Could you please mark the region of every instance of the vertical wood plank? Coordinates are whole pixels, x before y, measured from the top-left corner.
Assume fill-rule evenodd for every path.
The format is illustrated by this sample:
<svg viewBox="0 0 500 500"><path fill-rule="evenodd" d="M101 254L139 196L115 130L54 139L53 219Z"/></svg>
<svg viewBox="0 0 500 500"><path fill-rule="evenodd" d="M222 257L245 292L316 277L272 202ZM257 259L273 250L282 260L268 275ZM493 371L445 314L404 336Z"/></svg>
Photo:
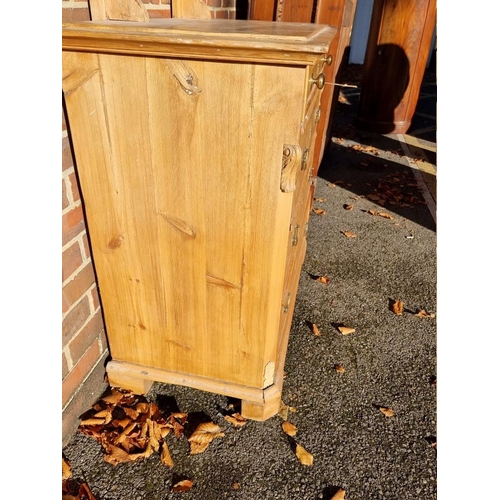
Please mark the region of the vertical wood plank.
<svg viewBox="0 0 500 500"><path fill-rule="evenodd" d="M264 369L269 362L276 363L278 344L277 333L282 312L281 299L284 283L287 246L293 193L283 193L280 188L283 144L295 143L298 139L305 75L305 69L256 65L253 86L253 96L252 143L260 146L249 151L249 180L245 194L247 210L246 231L242 304L242 333L252 339L253 344L260 346L261 368L254 383L260 382L260 387L264 387Z"/></svg>
<svg viewBox="0 0 500 500"><path fill-rule="evenodd" d="M172 17L179 18L202 19L211 19L211 14L209 8L207 4L204 0L171 0Z"/></svg>
<svg viewBox="0 0 500 500"><path fill-rule="evenodd" d="M90 17L92 21L96 21L107 20L106 9L106 0L88 0L90 12Z"/></svg>
<svg viewBox="0 0 500 500"><path fill-rule="evenodd" d="M314 0L277 0L276 11L276 21L291 22L299 22L312 23L312 15L314 4Z"/></svg>
<svg viewBox="0 0 500 500"><path fill-rule="evenodd" d="M270 21L274 21L275 19L276 0L250 0L248 19Z"/></svg>
<svg viewBox="0 0 500 500"><path fill-rule="evenodd" d="M146 8L141 0L89 0L89 5L92 21L103 20L121 20L126 21L149 22L149 15Z"/></svg>

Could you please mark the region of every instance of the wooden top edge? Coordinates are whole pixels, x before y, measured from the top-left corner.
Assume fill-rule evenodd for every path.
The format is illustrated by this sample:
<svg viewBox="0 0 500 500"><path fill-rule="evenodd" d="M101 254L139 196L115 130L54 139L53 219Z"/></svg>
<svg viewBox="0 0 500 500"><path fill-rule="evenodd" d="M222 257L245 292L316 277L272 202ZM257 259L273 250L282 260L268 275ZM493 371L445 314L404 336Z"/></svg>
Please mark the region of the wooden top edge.
<svg viewBox="0 0 500 500"><path fill-rule="evenodd" d="M318 53L326 52L337 30L336 28L320 24L259 21L204 19L204 20L173 18L142 22L110 21L89 21L78 23L62 23L63 49L75 49L74 43L68 43L69 39L93 40L93 47L98 39L106 45L106 41L123 39L129 42L154 42L158 44L202 45L232 48L248 48L264 50L268 49Z"/></svg>

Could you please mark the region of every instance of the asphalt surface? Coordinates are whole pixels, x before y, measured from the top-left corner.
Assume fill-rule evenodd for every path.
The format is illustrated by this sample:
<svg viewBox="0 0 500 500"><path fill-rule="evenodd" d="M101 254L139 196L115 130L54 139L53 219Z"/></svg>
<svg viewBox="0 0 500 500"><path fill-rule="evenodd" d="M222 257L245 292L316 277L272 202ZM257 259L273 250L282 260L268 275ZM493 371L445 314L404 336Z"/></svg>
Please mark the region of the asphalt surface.
<svg viewBox="0 0 500 500"><path fill-rule="evenodd" d="M243 427L235 428L223 418L230 402L225 397L185 388L155 383L147 399L189 413L190 423L210 419L221 427L226 436L215 439L204 453L190 456L187 438L167 437L174 464L173 470L162 464L157 453L142 461L114 466L104 461L100 444L78 431L63 452L71 466L74 478L87 483L97 500L159 500L179 498L190 500L244 499L329 500L341 488L347 500L432 500L437 498L436 473L436 317L417 317L418 310L436 314L435 143L435 73L427 71L415 120L407 135L414 139L410 148L401 136L381 136L357 130L353 124L360 89L345 88L337 108L332 139L319 172L313 208L324 210L322 215L311 212L306 259L302 270L286 360L283 403L297 411L289 410L287 419L298 428L294 439L282 431L283 417L278 415L265 422L248 421ZM297 443L315 457L311 467L301 464L294 452ZM195 483L188 492L172 492L172 485L184 477ZM396 315L391 308L397 299L404 303L403 315ZM338 325L353 327L355 332L345 336L339 332ZM329 276L329 285L315 281L316 276ZM394 416L386 416L380 408L392 409ZM314 335L310 326L315 323L321 335ZM344 81L356 84L360 82L352 76ZM357 235L347 238L346 231Z"/></svg>

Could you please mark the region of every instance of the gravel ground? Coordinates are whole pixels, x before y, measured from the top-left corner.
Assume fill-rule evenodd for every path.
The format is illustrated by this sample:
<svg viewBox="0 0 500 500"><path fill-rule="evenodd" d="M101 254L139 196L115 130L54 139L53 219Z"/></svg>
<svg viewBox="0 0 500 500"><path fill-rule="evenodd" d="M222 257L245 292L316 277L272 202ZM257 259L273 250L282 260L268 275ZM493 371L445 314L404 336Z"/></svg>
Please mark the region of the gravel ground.
<svg viewBox="0 0 500 500"><path fill-rule="evenodd" d="M355 89L338 104L332 138L319 173L313 208L325 210L323 216L311 213L306 257L301 276L285 367L283 403L296 411L288 411L288 420L299 429L294 439L282 431L283 418L278 415L265 422L248 421L242 428L234 427L223 418L230 402L225 397L181 387L155 383L147 398L188 413L190 425L208 419L220 425L226 437L215 439L203 454L191 456L186 438L167 437L175 466L171 469L161 464L158 453L142 461L114 466L104 461L99 443L78 432L62 452L71 465L75 479L86 481L97 500L162 500L181 497L186 500L245 499L330 500L339 488L346 490L346 500L436 500L436 317L416 317L418 309L436 314L436 226L418 183L397 139L359 132L353 126L357 95ZM372 198L381 181L395 195L404 196L395 205ZM298 443L314 456L313 466L302 465L293 452ZM195 483L189 492L172 493L172 485L184 477ZM405 303L402 316L395 315L391 308L396 299ZM354 334L341 335L339 324L355 328ZM331 281L326 285L315 281L316 276L328 276ZM380 407L393 409L393 417L383 415ZM312 334L311 323L318 325L320 336ZM390 218L369 214L370 210L387 214ZM357 237L347 238L342 231L354 233ZM336 371L339 364L345 371Z"/></svg>

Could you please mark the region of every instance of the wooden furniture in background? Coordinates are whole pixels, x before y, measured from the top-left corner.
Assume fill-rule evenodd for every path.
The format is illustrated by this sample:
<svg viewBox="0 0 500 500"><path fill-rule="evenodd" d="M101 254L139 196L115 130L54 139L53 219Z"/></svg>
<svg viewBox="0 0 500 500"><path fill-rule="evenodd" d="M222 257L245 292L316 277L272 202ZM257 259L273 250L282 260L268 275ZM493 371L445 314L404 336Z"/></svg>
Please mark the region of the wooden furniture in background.
<svg viewBox="0 0 500 500"><path fill-rule="evenodd" d="M357 0L250 0L249 7L249 19L283 22L301 22L323 24L334 26L337 30L331 49L332 64L326 67L324 72L326 88L322 95L320 107L321 113L313 161L315 175L316 175L322 160L327 142L331 137L332 120L339 94L339 88L335 88L334 83L338 82L338 76L347 63L347 49L349 45Z"/></svg>
<svg viewBox="0 0 500 500"><path fill-rule="evenodd" d="M429 53L436 21L436 0L375 0L373 9L364 67L357 121L359 127L370 131L385 134L404 134L410 126L416 107Z"/></svg>
<svg viewBox="0 0 500 500"><path fill-rule="evenodd" d="M149 22L149 15L146 8L141 0L89 0L90 13L92 21L103 20L133 21L142 22Z"/></svg>
<svg viewBox="0 0 500 500"><path fill-rule="evenodd" d="M242 399L242 415L263 421L278 412L283 382L283 368L300 272L305 253L314 156L323 74L336 29L321 25L248 21L172 19L143 23L105 21L63 25L63 87L112 360L107 366L110 384L145 394L154 381L184 385Z"/></svg>

